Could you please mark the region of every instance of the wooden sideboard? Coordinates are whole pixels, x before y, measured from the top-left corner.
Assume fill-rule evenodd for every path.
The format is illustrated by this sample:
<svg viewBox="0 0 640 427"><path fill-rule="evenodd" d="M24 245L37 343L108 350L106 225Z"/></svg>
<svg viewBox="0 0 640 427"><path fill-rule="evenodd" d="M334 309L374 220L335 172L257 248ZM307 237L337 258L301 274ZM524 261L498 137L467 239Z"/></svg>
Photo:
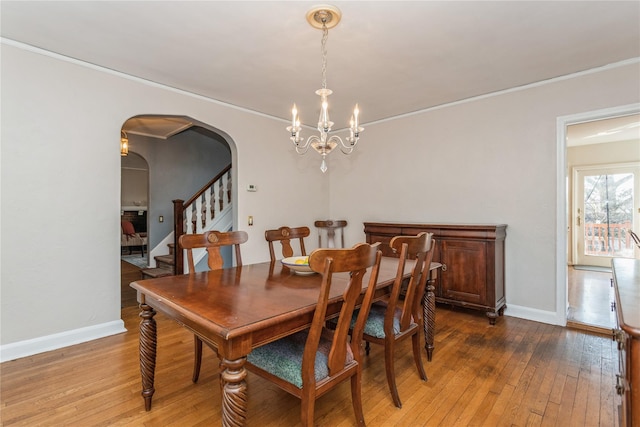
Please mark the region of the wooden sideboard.
<svg viewBox="0 0 640 427"><path fill-rule="evenodd" d="M435 286L436 302L465 307L485 311L490 323L494 324L497 317L503 313L506 307L505 292L505 276L504 269L506 225L502 224L481 225L477 224L431 224L380 222L364 222L364 229L367 243L381 242L383 255L395 256L388 244L393 237L399 235L415 235L423 231L433 233L436 243L433 261L442 264L441 272L437 277Z"/></svg>
<svg viewBox="0 0 640 427"><path fill-rule="evenodd" d="M613 281L615 293L615 305L617 324L617 328L614 332L614 339L618 342L619 356L619 373L617 377L616 391L622 398L619 414L621 427L640 427L640 259L613 258L612 263Z"/></svg>

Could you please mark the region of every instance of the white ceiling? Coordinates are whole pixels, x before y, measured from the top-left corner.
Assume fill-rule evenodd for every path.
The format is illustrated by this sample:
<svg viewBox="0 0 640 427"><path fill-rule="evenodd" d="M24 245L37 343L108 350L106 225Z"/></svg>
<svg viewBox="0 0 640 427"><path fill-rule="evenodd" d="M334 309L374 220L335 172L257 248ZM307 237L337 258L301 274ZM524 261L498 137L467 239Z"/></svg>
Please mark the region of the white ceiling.
<svg viewBox="0 0 640 427"><path fill-rule="evenodd" d="M522 86L623 61L637 61L640 56L640 1L335 1L343 14L340 24L329 32L328 45L327 86L335 92L329 99L331 116L337 130L347 126L355 102L359 104L364 124L494 92ZM1 1L1 35L5 43L18 42L275 117L289 119L291 106L295 101L304 124L315 126L320 103L315 91L321 85L320 31L308 25L304 16L317 2L289 1L159 1Z"/></svg>
<svg viewBox="0 0 640 427"><path fill-rule="evenodd" d="M570 126L567 129L567 147L604 143L619 141L626 141L635 140L640 141L640 115L635 114L625 116L617 117L596 121L588 122ZM640 145L638 145L638 151L640 151Z"/></svg>

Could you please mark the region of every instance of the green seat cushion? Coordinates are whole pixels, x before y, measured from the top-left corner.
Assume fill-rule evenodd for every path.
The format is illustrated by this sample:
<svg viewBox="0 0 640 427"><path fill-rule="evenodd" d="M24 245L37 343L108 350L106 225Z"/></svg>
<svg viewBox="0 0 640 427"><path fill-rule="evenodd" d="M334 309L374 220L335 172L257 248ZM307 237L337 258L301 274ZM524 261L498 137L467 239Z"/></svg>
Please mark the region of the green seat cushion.
<svg viewBox="0 0 640 427"><path fill-rule="evenodd" d="M385 337L384 324L385 313L388 306L385 302L377 302L372 304L369 315L364 328L364 334L381 339ZM396 308L393 324L393 329L395 334L400 333L400 321L401 309ZM356 325L355 324L356 315L352 320L352 326Z"/></svg>
<svg viewBox="0 0 640 427"><path fill-rule="evenodd" d="M302 359L309 330L305 330L257 348L250 353L247 358L248 362L302 389ZM329 375L327 363L331 344L332 331L323 330L314 365L316 382L320 381ZM353 355L348 344L345 365L353 362Z"/></svg>
<svg viewBox="0 0 640 427"><path fill-rule="evenodd" d="M384 319L386 310L388 306L383 300L372 304L368 318L364 328L364 334L381 339L385 337L384 326ZM400 332L400 322L401 310L397 307L393 323L394 333L397 334ZM359 310L356 310L351 318L350 328L354 328L359 314ZM333 319L329 321L333 326L334 329L337 322Z"/></svg>

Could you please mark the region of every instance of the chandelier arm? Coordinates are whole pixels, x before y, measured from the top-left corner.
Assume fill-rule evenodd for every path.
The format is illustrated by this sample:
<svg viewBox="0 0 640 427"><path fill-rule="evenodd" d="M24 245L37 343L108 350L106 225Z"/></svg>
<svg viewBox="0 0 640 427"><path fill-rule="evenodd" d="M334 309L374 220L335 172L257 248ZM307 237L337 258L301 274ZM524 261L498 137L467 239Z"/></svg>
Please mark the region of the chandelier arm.
<svg viewBox="0 0 640 427"><path fill-rule="evenodd" d="M308 138L306 142L304 142L304 139L300 139L296 144L295 140L293 143L295 148L295 151L299 154L305 154L309 149L310 148L313 136Z"/></svg>
<svg viewBox="0 0 640 427"><path fill-rule="evenodd" d="M316 135L313 135L309 137L307 141L307 145L310 145L315 142L320 142L322 141L321 138Z"/></svg>
<svg viewBox="0 0 640 427"><path fill-rule="evenodd" d="M355 148L356 144L357 144L357 140L354 142L345 144L340 136L334 135L330 137L328 141L337 143L340 147L340 150L345 154L351 154Z"/></svg>

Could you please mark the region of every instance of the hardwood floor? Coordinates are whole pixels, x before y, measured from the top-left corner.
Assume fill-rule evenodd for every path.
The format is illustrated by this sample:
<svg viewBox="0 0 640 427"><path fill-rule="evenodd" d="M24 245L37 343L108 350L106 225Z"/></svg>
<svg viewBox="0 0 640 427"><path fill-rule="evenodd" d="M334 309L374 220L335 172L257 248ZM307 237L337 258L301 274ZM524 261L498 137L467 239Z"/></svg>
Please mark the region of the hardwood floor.
<svg viewBox="0 0 640 427"><path fill-rule="evenodd" d="M611 331L616 325L615 313L611 309L611 303L614 298L611 284L612 272L580 270L568 266L568 294L569 306L567 326L572 328L588 330L605 335L611 336Z"/></svg>
<svg viewBox="0 0 640 427"><path fill-rule="evenodd" d="M142 278L141 269L138 267L125 261L121 260L121 308L137 306L137 294L135 290L128 285L132 282Z"/></svg>
<svg viewBox="0 0 640 427"><path fill-rule="evenodd" d="M402 410L394 407L386 383L382 346L372 346L371 355L365 358L363 381L363 404L368 426L617 426L617 406L620 401L614 391L618 352L612 339L590 333L504 316L491 327L484 314L438 306L436 345L433 362L424 362L429 381L420 381L411 354L410 341L401 342L396 351L397 384L403 403ZM127 333L0 364L1 420L3 426L190 426L221 425L218 361L213 353L206 348L199 384L191 383L193 334L158 313L158 355L156 375L156 391L151 412L144 412L138 358L138 308L126 306L122 311ZM258 377L249 373L248 426L298 426L300 407L298 400ZM317 400L315 420L321 426L351 426L355 424L348 382Z"/></svg>

